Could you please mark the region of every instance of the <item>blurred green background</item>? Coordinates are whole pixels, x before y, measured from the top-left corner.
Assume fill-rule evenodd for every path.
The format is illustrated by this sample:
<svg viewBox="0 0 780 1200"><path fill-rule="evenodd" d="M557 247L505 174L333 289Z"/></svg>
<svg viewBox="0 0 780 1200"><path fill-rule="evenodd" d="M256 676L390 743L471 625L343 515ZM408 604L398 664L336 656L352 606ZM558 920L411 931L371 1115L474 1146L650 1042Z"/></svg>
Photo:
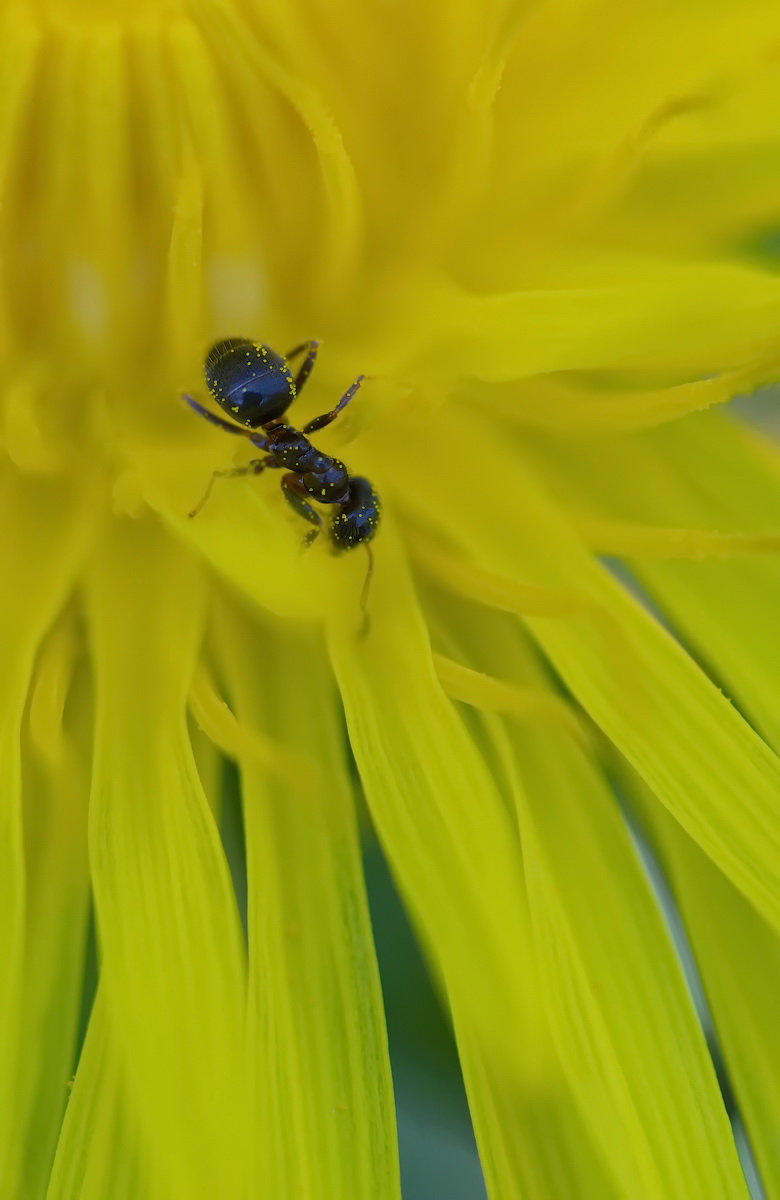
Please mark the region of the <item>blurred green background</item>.
<svg viewBox="0 0 780 1200"><path fill-rule="evenodd" d="M374 841L365 847L364 864L383 989L397 1109L403 1196L406 1200L484 1200L485 1192L454 1042L434 992L380 850Z"/></svg>

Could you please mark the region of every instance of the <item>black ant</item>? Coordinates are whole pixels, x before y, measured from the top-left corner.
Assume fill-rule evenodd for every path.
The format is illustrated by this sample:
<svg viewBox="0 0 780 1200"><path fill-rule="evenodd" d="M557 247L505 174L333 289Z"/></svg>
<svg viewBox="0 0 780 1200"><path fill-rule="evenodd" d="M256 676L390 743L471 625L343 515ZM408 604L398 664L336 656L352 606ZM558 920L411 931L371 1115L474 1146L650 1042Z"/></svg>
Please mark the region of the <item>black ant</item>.
<svg viewBox="0 0 780 1200"><path fill-rule="evenodd" d="M200 502L188 515L193 519L207 501L216 478L257 475L268 469L286 469L280 483L284 497L296 513L315 527L304 536L303 547L309 547L321 533L323 521L311 501L336 507L328 530L334 549L340 553L364 543L370 560L361 596L361 609L365 612L368 591L373 571L373 555L369 544L377 532L381 511L379 497L369 481L361 476L352 476L343 462L316 449L306 436L329 425L355 396L365 376L359 374L332 410L311 420L300 431L280 419L306 383L316 360L319 344L315 339L298 345L283 358L266 345L242 338L220 340L209 349L203 370L210 395L231 420L224 420L185 393L183 398L194 411L229 433L246 437L266 455L242 467L215 471ZM305 359L294 377L288 362L305 352Z"/></svg>

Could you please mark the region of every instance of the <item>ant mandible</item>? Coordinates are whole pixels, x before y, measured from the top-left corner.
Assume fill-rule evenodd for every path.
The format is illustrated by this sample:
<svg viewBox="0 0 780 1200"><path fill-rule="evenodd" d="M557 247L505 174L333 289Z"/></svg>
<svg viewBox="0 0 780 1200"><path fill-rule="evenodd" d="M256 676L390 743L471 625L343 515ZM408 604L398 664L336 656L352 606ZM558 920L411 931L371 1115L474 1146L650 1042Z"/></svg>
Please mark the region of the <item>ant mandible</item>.
<svg viewBox="0 0 780 1200"><path fill-rule="evenodd" d="M229 433L245 437L266 456L249 462L248 466L215 471L199 504L187 515L195 517L209 497L215 478L260 475L265 469L286 469L281 481L282 494L296 513L312 525L302 544L308 548L320 534L324 522L310 501L336 508L328 529L335 552L347 551L361 544L366 546L369 563L360 603L364 614L373 568L373 555L369 544L377 532L381 509L378 495L367 478L351 475L343 462L316 449L306 436L329 425L355 396L365 376L359 375L332 409L308 422L301 431L280 419L306 383L317 357L320 342L312 340L300 344L283 357L264 344L242 337L217 341L205 356L204 373L210 396L232 420L226 421L185 393L184 400L199 415ZM306 354L295 377L287 361Z"/></svg>

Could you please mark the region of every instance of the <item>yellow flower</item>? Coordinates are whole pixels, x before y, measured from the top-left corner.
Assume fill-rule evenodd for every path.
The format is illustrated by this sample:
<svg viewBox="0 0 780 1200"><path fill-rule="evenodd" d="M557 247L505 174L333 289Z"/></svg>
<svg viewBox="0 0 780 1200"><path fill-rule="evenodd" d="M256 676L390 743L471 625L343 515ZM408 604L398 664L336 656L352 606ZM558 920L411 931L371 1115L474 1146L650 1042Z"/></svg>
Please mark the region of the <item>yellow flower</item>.
<svg viewBox="0 0 780 1200"><path fill-rule="evenodd" d="M780 981L780 696L775 630L780 590L777 452L709 409L780 374L780 282L755 250L777 221L780 21L774 3L753 0L526 3L402 0L397 4L138 0L121 10L83 0L7 0L0 16L0 394L2 398L2 803L0 827L0 1195L12 1200L398 1198L392 1094L380 993L360 861L355 799L359 787L452 1018L490 1197L722 1200L748 1195L715 1071L672 941L622 813L629 811L671 882L703 979L734 1095L768 1195L780 1194L777 992ZM186 390L208 405L201 361L216 337L254 337L282 352L312 336L323 340L316 371L288 417L300 425L333 405L359 372L369 376L348 411L313 440L374 482L383 500L367 637L359 636L365 555L298 551L304 528L270 477L218 481L198 517L188 519L214 472L247 463L253 448L199 420L179 399ZM225 758L240 764L248 891L247 944L219 832ZM92 897L99 976L82 1049L78 1037ZM603 557L628 560L630 573L607 570Z"/></svg>

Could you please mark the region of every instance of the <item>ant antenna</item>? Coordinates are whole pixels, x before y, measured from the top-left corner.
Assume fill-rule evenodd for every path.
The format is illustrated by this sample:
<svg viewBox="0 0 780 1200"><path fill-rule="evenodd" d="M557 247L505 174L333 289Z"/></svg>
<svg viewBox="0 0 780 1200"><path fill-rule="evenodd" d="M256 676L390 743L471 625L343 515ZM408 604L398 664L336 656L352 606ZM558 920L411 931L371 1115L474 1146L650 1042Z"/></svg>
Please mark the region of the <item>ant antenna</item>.
<svg viewBox="0 0 780 1200"><path fill-rule="evenodd" d="M360 633L361 638L367 636L370 628L370 617L367 610L367 604L370 587L374 571L374 557L370 542L364 542L368 558L368 567L361 591L360 602L360 608L363 618Z"/></svg>
<svg viewBox="0 0 780 1200"><path fill-rule="evenodd" d="M223 474L226 472L214 472L209 481L206 489L202 497L195 507L187 514L189 519L193 519L199 513L206 503L211 493L215 480L219 474Z"/></svg>

